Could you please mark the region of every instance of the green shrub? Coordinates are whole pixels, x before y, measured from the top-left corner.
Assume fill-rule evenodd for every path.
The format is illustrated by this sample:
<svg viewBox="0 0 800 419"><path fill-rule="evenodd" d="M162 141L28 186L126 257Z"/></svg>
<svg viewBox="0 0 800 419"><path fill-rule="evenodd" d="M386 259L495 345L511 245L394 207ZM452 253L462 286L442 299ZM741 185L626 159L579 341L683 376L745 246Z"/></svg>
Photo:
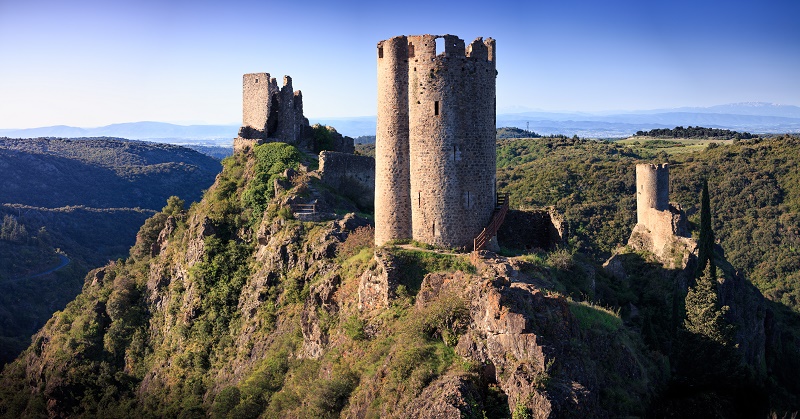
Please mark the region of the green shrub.
<svg viewBox="0 0 800 419"><path fill-rule="evenodd" d="M242 194L242 202L246 207L251 209L255 215L254 219L260 219L274 193L274 182L287 168L296 168L303 155L293 146L283 143L274 142L257 145L252 149L255 160L253 177Z"/></svg>

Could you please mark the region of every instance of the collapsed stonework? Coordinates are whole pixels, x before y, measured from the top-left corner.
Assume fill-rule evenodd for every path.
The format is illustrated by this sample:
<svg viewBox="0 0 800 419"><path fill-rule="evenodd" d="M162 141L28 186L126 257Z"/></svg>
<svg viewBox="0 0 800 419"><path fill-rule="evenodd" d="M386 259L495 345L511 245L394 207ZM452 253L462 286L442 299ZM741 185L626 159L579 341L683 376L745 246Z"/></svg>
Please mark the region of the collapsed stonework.
<svg viewBox="0 0 800 419"><path fill-rule="evenodd" d="M466 48L464 41L455 36L420 35L416 36L400 36L379 42L377 46L378 76L378 110L376 140L375 239L377 246L393 240L412 239L441 246L466 248L472 246L474 238L490 223L497 203L495 184L496 163L495 128L495 40L478 38ZM437 51L436 42L441 38L444 42L444 51Z"/></svg>
<svg viewBox="0 0 800 419"><path fill-rule="evenodd" d="M240 152L257 144L274 141L284 142L308 151L315 151L319 149L325 149L353 153L353 139L339 134L331 127L310 127L308 119L303 116L303 103L302 92L293 90L291 77L284 75L283 86L279 88L276 80L267 73L251 73L243 75L243 121L238 136L234 141L234 152ZM315 137L315 131L320 128L325 130L319 139Z"/></svg>

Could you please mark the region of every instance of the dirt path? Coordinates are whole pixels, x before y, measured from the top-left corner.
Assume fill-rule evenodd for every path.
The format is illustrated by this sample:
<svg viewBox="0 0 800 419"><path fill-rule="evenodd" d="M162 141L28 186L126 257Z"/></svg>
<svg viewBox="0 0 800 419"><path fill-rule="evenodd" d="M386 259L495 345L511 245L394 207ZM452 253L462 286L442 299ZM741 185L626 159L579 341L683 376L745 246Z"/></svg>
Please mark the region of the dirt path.
<svg viewBox="0 0 800 419"><path fill-rule="evenodd" d="M55 267L48 270L37 273L30 275L24 277L11 279L9 282L19 282L24 280L31 279L43 276L57 271L63 268L68 265L71 261L67 256L62 254L58 254L60 260L59 264Z"/></svg>

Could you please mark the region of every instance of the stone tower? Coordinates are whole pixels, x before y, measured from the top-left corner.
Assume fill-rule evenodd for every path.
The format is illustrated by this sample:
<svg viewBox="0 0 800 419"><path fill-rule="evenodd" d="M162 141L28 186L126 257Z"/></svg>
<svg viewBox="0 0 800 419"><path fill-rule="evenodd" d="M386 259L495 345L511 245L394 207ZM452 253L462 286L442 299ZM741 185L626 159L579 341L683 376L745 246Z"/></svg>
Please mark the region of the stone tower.
<svg viewBox="0 0 800 419"><path fill-rule="evenodd" d="M490 221L496 205L495 180L496 165L495 128L495 40L478 38L466 47L464 41L455 36L420 35L395 37L378 43L378 128L376 142L376 244L380 245L390 240L411 238L423 242L442 246L467 248ZM437 51L437 40L443 40L443 51Z"/></svg>
<svg viewBox="0 0 800 419"><path fill-rule="evenodd" d="M308 121L303 114L302 92L293 90L291 77L285 76L283 80L283 87L279 88L276 79L271 77L269 73L250 73L243 75L243 123L238 136L243 139L258 140L275 139L302 147L308 148L310 137L310 133L308 129Z"/></svg>
<svg viewBox="0 0 800 419"><path fill-rule="evenodd" d="M664 211L669 209L669 168L667 163L662 164L636 164L636 171L637 211L637 223L647 226L653 225L650 208L659 211Z"/></svg>
<svg viewBox="0 0 800 419"><path fill-rule="evenodd" d="M242 128L249 134L243 138L262 139L269 138L275 132L277 125L278 100L277 96L280 92L275 78L271 78L269 73L250 73L243 75L243 121Z"/></svg>

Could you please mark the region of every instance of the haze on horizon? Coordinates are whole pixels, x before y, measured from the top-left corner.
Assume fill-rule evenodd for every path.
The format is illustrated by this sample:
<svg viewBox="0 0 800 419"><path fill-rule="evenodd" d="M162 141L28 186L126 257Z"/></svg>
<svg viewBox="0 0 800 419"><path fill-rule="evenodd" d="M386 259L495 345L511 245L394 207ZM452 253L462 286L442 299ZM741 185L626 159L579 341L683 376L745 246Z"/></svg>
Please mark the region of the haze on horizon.
<svg viewBox="0 0 800 419"><path fill-rule="evenodd" d="M496 38L498 51L497 110L582 111L639 110L745 102L768 102L800 106L800 37L796 37L794 20L800 13L800 3L781 1L577 1L543 2L412 1L392 3L356 1L228 2L224 5L213 2L108 1L0 0L0 128L22 128L64 124L87 127L146 120L188 124L238 124L241 119L241 74L265 71L280 80L290 74L295 88L303 91L305 112L310 117L347 117L376 114L376 42L401 34L455 34L468 42L479 36Z"/></svg>

